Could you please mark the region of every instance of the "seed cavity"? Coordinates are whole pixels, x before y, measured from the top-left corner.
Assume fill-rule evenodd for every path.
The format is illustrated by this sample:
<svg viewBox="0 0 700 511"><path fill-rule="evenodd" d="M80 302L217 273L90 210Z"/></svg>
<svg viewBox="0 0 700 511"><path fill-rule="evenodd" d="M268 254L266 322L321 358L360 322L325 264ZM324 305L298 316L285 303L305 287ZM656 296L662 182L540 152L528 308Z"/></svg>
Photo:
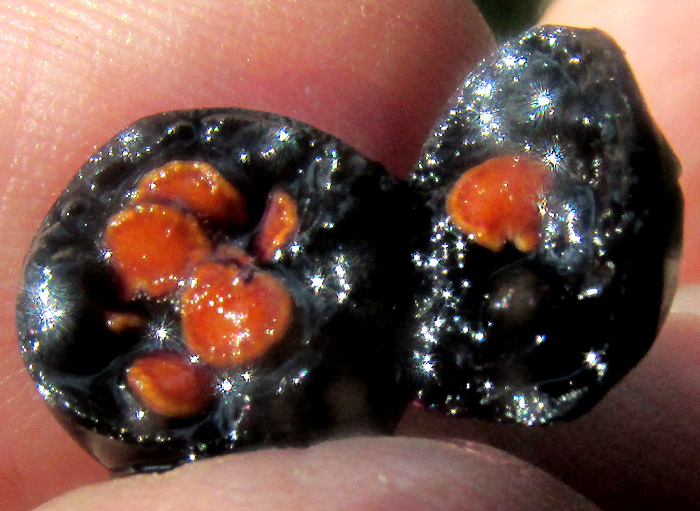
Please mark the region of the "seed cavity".
<svg viewBox="0 0 700 511"><path fill-rule="evenodd" d="M180 282L187 277L194 266L206 258L211 251L209 241L195 218L170 207L158 205L130 207L118 213L111 218L105 232L104 241L112 262L122 281L125 295L132 299L142 292L153 298L157 298L172 292L178 288Z"/></svg>
<svg viewBox="0 0 700 511"><path fill-rule="evenodd" d="M251 267L228 266L216 263L207 263L197 267L184 290L180 302L183 331L186 344L204 361L219 367L225 367L244 364L260 357L283 338L292 321L293 301L288 291L280 281L268 273L256 271Z"/></svg>
<svg viewBox="0 0 700 511"><path fill-rule="evenodd" d="M551 180L551 174L544 165L525 156L514 156L510 155L493 158L464 172L447 194L446 209L452 223L463 233L471 238L478 244L494 252L500 251L508 241L522 252L531 252L540 244L543 205Z"/></svg>
<svg viewBox="0 0 700 511"><path fill-rule="evenodd" d="M298 212L296 203L290 195L282 190L274 190L268 198L267 204L255 242L255 249L257 257L265 262L273 260L276 251L289 243L298 229Z"/></svg>
<svg viewBox="0 0 700 511"><path fill-rule="evenodd" d="M181 355L171 352L158 352L141 357L134 361L126 371L127 385L132 394L150 410L166 418L180 419L193 417L207 410L211 404L214 398L212 375L204 367L193 364Z"/></svg>
<svg viewBox="0 0 700 511"><path fill-rule="evenodd" d="M194 214L204 220L221 224L232 224L238 227L245 226L248 221L246 201L242 193L232 185L210 164L196 161L179 161L175 160L151 171L142 177L135 192L134 204L150 204L154 203L175 205Z"/></svg>

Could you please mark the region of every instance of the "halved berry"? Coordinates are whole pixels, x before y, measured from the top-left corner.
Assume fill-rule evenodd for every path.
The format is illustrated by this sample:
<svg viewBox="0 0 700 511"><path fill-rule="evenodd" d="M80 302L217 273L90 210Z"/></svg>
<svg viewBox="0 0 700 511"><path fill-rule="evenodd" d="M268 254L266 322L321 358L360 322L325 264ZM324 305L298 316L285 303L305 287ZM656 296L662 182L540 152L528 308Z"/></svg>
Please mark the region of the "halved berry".
<svg viewBox="0 0 700 511"><path fill-rule="evenodd" d="M243 448L303 443L329 435L361 430L390 431L410 397L396 371L399 325L409 308L412 286L410 259L416 215L415 194L343 143L304 124L274 115L231 108L174 112L142 119L116 136L86 163L48 214L26 260L25 278L17 306L20 342L29 370L56 414L102 463L116 472L163 469L201 457Z"/></svg>
<svg viewBox="0 0 700 511"><path fill-rule="evenodd" d="M190 460L242 448L303 443L333 434L366 429L390 432L414 389L421 404L449 412L531 424L572 416L589 407L648 350L672 294L666 271L678 258L682 204L675 160L645 112L640 95L617 47L598 32L540 26L505 46L468 77L429 140L409 185L396 181L341 142L299 122L269 114L232 109L172 112L143 119L118 134L86 163L49 212L28 254L18 304L19 338L25 361L43 396L69 431L114 472L164 469Z"/></svg>
<svg viewBox="0 0 700 511"><path fill-rule="evenodd" d="M424 147L424 154L412 176L412 185L424 194L431 219L422 248L414 254L414 264L422 279L407 352L409 380L417 387L417 402L452 414L469 415L530 425L577 415L589 408L642 357L654 339L674 284L668 269L678 261L680 247L682 200L677 182L678 164L650 119L619 47L598 31L539 26L503 46L465 79Z"/></svg>

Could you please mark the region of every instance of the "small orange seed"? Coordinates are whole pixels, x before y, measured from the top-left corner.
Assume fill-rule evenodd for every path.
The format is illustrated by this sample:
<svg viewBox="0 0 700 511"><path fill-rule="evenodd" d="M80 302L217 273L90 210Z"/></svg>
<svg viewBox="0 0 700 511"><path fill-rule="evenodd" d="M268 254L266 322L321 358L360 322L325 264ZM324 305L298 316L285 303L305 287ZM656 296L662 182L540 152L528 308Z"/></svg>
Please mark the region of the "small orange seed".
<svg viewBox="0 0 700 511"><path fill-rule="evenodd" d="M275 190L270 194L255 243L255 249L259 258L265 261L272 260L276 251L290 242L298 227L298 215L297 206L293 198L283 190Z"/></svg>
<svg viewBox="0 0 700 511"><path fill-rule="evenodd" d="M196 219L173 208L157 205L149 205L125 209L114 215L109 222L103 238L110 258L123 282L124 291L128 298L132 298L142 291L152 298L160 297L176 290L182 280L186 278L192 268L210 253L210 244Z"/></svg>
<svg viewBox="0 0 700 511"><path fill-rule="evenodd" d="M127 385L133 395L139 399L147 408L160 415L169 418L188 418L199 414L207 409L213 400L212 376L205 368L191 363L181 355L171 352L156 352L142 357L134 361L126 372Z"/></svg>
<svg viewBox="0 0 700 511"><path fill-rule="evenodd" d="M134 204L158 203L167 205L172 204L190 212L203 219L218 223L230 223L241 228L248 222L248 216L246 202L241 192L227 181L212 165L204 162L175 160L151 171L142 177L135 192Z"/></svg>

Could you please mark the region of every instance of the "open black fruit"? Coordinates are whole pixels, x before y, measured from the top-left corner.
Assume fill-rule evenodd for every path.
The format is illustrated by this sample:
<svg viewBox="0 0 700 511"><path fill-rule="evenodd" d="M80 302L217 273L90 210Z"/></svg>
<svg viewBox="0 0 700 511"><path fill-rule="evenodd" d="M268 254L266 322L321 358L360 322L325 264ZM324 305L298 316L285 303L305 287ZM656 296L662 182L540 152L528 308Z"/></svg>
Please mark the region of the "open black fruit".
<svg viewBox="0 0 700 511"><path fill-rule="evenodd" d="M270 114L233 109L211 109L167 113L140 120L114 137L86 163L50 210L28 254L18 308L19 337L24 358L39 389L61 421L104 465L116 472L163 469L190 460L236 449L299 443L349 431L390 431L410 396L401 388L395 366L396 324L403 321L412 291L410 259L413 209L407 184L394 180L343 143L300 122Z"/></svg>
<svg viewBox="0 0 700 511"><path fill-rule="evenodd" d="M601 32L540 26L504 46L467 78L439 121L409 182L398 182L343 143L303 123L271 114L234 109L171 112L144 119L123 130L89 160L52 207L27 256L18 305L19 341L29 370L58 419L102 463L116 473L166 469L200 457L261 446L301 444L335 434L362 431L391 432L410 399L434 410L532 425L575 416L590 407L643 356L653 341L674 290L674 270L680 251L682 206L676 160L650 119L620 49Z"/></svg>
<svg viewBox="0 0 700 511"><path fill-rule="evenodd" d="M421 276L407 347L408 375L423 405L457 415L469 415L522 424L546 423L557 418L575 416L590 407L645 354L654 339L675 287L675 266L680 255L682 206L676 159L650 119L620 48L600 31L538 26L501 48L469 75L454 96L424 147L424 153L411 178L413 188L423 193L431 219L424 233L423 248L413 255L414 268Z"/></svg>

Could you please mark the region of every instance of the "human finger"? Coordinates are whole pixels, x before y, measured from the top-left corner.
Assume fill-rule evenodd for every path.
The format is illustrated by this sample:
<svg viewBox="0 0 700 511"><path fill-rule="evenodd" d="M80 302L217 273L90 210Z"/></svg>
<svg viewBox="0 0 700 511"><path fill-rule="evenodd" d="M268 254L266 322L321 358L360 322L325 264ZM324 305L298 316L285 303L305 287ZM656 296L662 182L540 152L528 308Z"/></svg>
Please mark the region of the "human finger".
<svg viewBox="0 0 700 511"><path fill-rule="evenodd" d="M42 506L39 511L90 510L102 511L157 508L161 510L189 509L193 511L214 509L281 510L336 511L347 510L388 511L392 510L477 511L499 509L518 511L545 511L549 510L594 511L595 507L554 478L500 451L467 442L452 444L427 440L383 437L340 440L323 443L304 449L268 450L221 457L182 467L161 476L142 475L83 488Z"/></svg>

